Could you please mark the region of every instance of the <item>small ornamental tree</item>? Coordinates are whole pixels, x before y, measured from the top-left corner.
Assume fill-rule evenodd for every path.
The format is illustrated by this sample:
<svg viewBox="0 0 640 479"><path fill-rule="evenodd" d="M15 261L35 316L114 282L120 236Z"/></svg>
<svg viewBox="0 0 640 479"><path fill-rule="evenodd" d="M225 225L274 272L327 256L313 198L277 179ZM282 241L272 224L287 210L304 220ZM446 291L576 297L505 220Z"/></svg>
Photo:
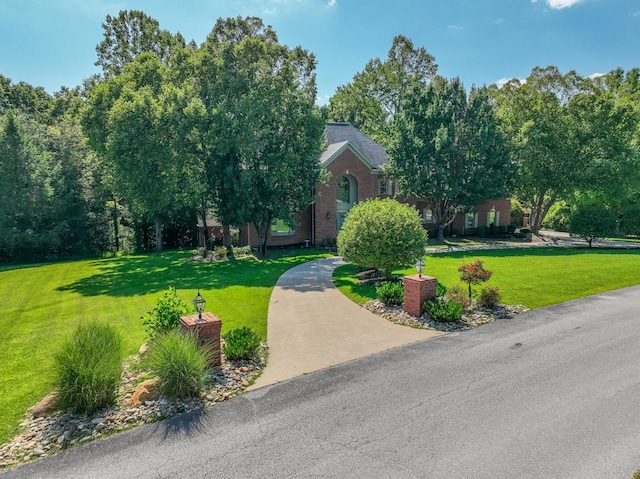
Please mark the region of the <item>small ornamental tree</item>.
<svg viewBox="0 0 640 479"><path fill-rule="evenodd" d="M576 235L586 240L590 249L592 246L592 242L597 239L606 237L614 232L616 222L616 218L615 214L603 206L594 205L588 206L581 206L576 209L571 216L569 230L572 235Z"/></svg>
<svg viewBox="0 0 640 479"><path fill-rule="evenodd" d="M411 265L423 256L428 235L422 226L420 218L416 209L390 198L385 199L375 199L357 204L350 211L345 220L337 239L338 253L345 260L353 263L361 267L374 268L380 271L385 277L389 277L394 269Z"/></svg>
<svg viewBox="0 0 640 479"><path fill-rule="evenodd" d="M483 260L477 260L470 263L463 263L457 271L461 273L460 280L468 284L469 300L472 296L472 284L475 285L489 280L492 275L492 271L485 270L483 267Z"/></svg>

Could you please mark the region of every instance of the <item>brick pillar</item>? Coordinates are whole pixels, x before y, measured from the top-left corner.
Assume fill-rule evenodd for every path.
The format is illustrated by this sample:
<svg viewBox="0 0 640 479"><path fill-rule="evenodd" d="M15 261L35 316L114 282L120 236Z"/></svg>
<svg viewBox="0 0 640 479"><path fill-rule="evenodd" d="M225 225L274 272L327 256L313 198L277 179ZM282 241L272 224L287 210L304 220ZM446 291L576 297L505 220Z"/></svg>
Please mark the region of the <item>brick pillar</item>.
<svg viewBox="0 0 640 479"><path fill-rule="evenodd" d="M181 330L187 332L196 334L199 344L206 344L211 352L211 358L209 362L209 367L214 367L221 366L221 352L220 335L222 323L220 318L209 312L202 312L202 321L198 321L198 314L180 317Z"/></svg>
<svg viewBox="0 0 640 479"><path fill-rule="evenodd" d="M418 317L422 315L421 309L422 305L425 301L436 297L437 278L428 276L424 276L412 275L403 277L404 293L404 311L413 316Z"/></svg>

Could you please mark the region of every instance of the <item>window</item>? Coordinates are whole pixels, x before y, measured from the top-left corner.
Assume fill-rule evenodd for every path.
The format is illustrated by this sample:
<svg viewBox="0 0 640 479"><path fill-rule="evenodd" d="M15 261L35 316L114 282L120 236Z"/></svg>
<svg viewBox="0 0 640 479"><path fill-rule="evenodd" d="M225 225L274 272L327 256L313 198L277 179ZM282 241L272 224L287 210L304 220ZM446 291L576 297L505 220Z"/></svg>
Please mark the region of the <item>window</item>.
<svg viewBox="0 0 640 479"><path fill-rule="evenodd" d="M423 211L422 222L425 223L433 223L433 212L431 208L424 208Z"/></svg>
<svg viewBox="0 0 640 479"><path fill-rule="evenodd" d="M386 195L390 194L388 180L385 178L380 178L378 181L378 194L381 195Z"/></svg>
<svg viewBox="0 0 640 479"><path fill-rule="evenodd" d="M274 236L291 236L295 234L295 228L290 227L285 220L280 219L276 218L276 219L272 220L271 227L271 234ZM292 215L291 219L293 220L294 216Z"/></svg>
<svg viewBox="0 0 640 479"><path fill-rule="evenodd" d="M466 214L465 221L465 228L475 228L476 226L476 216L475 212L469 212Z"/></svg>
<svg viewBox="0 0 640 479"><path fill-rule="evenodd" d="M347 203L347 204L351 203L350 199L351 187L349 179L345 176L343 176L337 180L337 186L336 197L338 203Z"/></svg>
<svg viewBox="0 0 640 479"><path fill-rule="evenodd" d="M487 226L492 226L496 225L497 227L496 218L496 213L495 208L493 208L488 212L487 217Z"/></svg>

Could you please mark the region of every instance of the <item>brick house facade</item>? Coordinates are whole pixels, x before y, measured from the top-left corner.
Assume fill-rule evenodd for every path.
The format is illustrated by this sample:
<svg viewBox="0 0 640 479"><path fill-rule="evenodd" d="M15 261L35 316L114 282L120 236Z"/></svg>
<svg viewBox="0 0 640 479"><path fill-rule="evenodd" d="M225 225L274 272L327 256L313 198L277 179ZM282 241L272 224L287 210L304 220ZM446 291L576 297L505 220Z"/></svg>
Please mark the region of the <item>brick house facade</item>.
<svg viewBox="0 0 640 479"><path fill-rule="evenodd" d="M268 242L269 246L282 246L300 244L319 245L326 237L334 240L349 209L358 202L378 197L395 196L400 201L416 207L422 216L425 229L436 229L436 224L431 221L424 201L397 196L397 184L385 175L384 167L387 163L388 155L380 145L348 123L328 123L326 131L328 145L320 159L321 164L330 174L330 178L326 185L317 183L315 202L304 211L295 214L296 224L295 230L291 230L281 222L274 222ZM456 217L449 229L450 234L470 235L475 234L477 227L509 225L511 220L510 200L505 198L488 201L473 208L470 212ZM250 225L240 229L240 243L258 247L258 232Z"/></svg>

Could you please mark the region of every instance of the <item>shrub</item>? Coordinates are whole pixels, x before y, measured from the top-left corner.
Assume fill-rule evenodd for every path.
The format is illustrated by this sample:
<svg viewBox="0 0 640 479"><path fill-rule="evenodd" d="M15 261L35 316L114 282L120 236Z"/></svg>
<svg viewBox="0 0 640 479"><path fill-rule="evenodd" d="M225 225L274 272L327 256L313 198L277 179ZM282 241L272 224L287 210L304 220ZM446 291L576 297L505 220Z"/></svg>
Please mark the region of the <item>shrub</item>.
<svg viewBox="0 0 640 479"><path fill-rule="evenodd" d="M215 247L214 252L216 259L222 260L227 259L227 248L223 246L219 246Z"/></svg>
<svg viewBox="0 0 640 479"><path fill-rule="evenodd" d="M244 326L245 327L233 329L221 337L226 341L226 343L222 350L227 359L233 360L250 359L257 355L261 342L259 336L248 327Z"/></svg>
<svg viewBox="0 0 640 479"><path fill-rule="evenodd" d="M603 206L595 205L591 206L581 206L576 209L570 218L569 230L572 235L576 235L586 240L590 249L592 246L592 242L600 238L603 238L613 233L616 222L616 215L611 211Z"/></svg>
<svg viewBox="0 0 640 479"><path fill-rule="evenodd" d="M391 305L401 305L404 300L404 289L402 284L395 282L385 282L380 286L376 288L376 292L379 300L388 306Z"/></svg>
<svg viewBox="0 0 640 479"><path fill-rule="evenodd" d="M507 231L509 234L513 234L516 230L516 225L512 224L509 224L507 227Z"/></svg>
<svg viewBox="0 0 640 479"><path fill-rule="evenodd" d="M621 229L624 234L631 235L640 236L640 204L636 203L629 206L623 210L621 222Z"/></svg>
<svg viewBox="0 0 640 479"><path fill-rule="evenodd" d="M423 312L428 315L432 319L441 322L453 322L462 320L462 314L465 308L459 303L445 299L434 299L423 302Z"/></svg>
<svg viewBox="0 0 640 479"><path fill-rule="evenodd" d="M447 289L442 283L438 282L436 286L436 296L439 297L444 297L447 293Z"/></svg>
<svg viewBox="0 0 640 479"><path fill-rule="evenodd" d="M523 234L526 234L531 233L531 229L528 227L522 227L524 228L520 228L519 232Z"/></svg>
<svg viewBox="0 0 640 479"><path fill-rule="evenodd" d="M472 296L472 290L471 286L489 280L492 275L492 272L484 269L482 260L477 260L470 263L463 263L457 271L461 273L460 280L468 284L468 288L469 300Z"/></svg>
<svg viewBox="0 0 640 479"><path fill-rule="evenodd" d="M462 305L464 309L468 309L471 304L466 292L464 291L462 287L458 285L454 285L449 288L444 296L444 298L451 301L456 302Z"/></svg>
<svg viewBox="0 0 640 479"><path fill-rule="evenodd" d="M247 245L248 246L237 247L233 247L233 251L234 255L239 255L237 256L246 255L251 255L252 253L251 247Z"/></svg>
<svg viewBox="0 0 640 479"><path fill-rule="evenodd" d="M102 323L92 322L78 326L70 339L63 344L61 351L55 355L56 388L58 392L57 403L61 409L70 409L75 412L90 414L102 408L114 404L122 372L122 361L123 357L121 336L112 326Z"/></svg>
<svg viewBox="0 0 640 479"><path fill-rule="evenodd" d="M393 269L406 266L413 265L418 258L422 257L427 239L426 233L422 226L420 217L416 209L390 198L375 199L359 203L352 208L346 218L337 239L338 251L345 261L349 261L360 267L377 268L384 276L389 277Z"/></svg>
<svg viewBox="0 0 640 479"><path fill-rule="evenodd" d="M152 338L159 334L175 329L179 326L179 320L181 316L188 314L189 310L185 302L177 296L177 291L171 286L168 291L157 301L156 306L152 311L147 313L143 318L143 323L146 327L147 334Z"/></svg>
<svg viewBox="0 0 640 479"><path fill-rule="evenodd" d="M504 235L507 234L508 231L507 226L503 225L499 225L501 226L498 226L498 232L500 235Z"/></svg>
<svg viewBox="0 0 640 479"><path fill-rule="evenodd" d="M501 295L498 286L487 286L482 288L478 300L479 303L482 307L492 309L499 305L501 300Z"/></svg>
<svg viewBox="0 0 640 479"><path fill-rule="evenodd" d="M495 236L497 235L499 230L498 231L498 226L495 225L491 225L489 228L489 233L491 236Z"/></svg>
<svg viewBox="0 0 640 479"><path fill-rule="evenodd" d="M192 334L184 334L177 330L169 330L155 337L144 360L144 364L159 378L158 386L161 396L171 399L182 399L197 395L203 387L206 377L207 363L210 357L210 351L204 346L199 346L196 336Z"/></svg>
<svg viewBox="0 0 640 479"><path fill-rule="evenodd" d="M486 235L486 227L480 226L476 228L476 236L482 238L484 238Z"/></svg>

